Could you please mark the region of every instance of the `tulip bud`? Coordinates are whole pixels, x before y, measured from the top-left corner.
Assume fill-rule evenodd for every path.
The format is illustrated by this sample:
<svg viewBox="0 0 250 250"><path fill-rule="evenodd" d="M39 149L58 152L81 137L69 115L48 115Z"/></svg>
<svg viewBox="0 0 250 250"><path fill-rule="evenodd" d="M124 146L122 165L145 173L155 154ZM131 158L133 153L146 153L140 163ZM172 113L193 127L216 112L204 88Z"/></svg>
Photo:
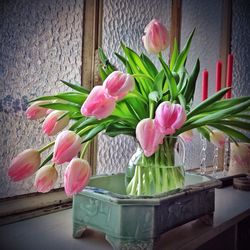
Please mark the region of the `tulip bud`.
<svg viewBox="0 0 250 250"><path fill-rule="evenodd" d="M58 174L55 167L50 165L48 165L41 167L36 173L35 181L34 185L36 188L38 192L44 193L48 192L53 188L56 181L57 181L58 175Z"/></svg>
<svg viewBox="0 0 250 250"><path fill-rule="evenodd" d="M193 131L191 130L187 130L189 131L186 131L180 134L180 138L181 137L183 141L187 142L191 142L193 137Z"/></svg>
<svg viewBox="0 0 250 250"><path fill-rule="evenodd" d="M153 19L146 27L144 31L146 33L145 34L142 38L144 45L145 49L150 53L157 54L162 51L163 51L168 47L169 43L169 34L165 26L155 19Z"/></svg>
<svg viewBox="0 0 250 250"><path fill-rule="evenodd" d="M152 155L157 151L159 144L161 144L163 143L164 135L159 132L156 128L154 124L154 120L149 118L141 120L137 125L136 130L136 137L139 142L141 147L143 150L145 155L148 157Z"/></svg>
<svg viewBox="0 0 250 250"><path fill-rule="evenodd" d="M49 103L46 101L38 101L33 103L32 102L31 106L29 106L25 113L28 119L33 120L35 120L45 117L48 110L47 108L40 107L40 105L47 104Z"/></svg>
<svg viewBox="0 0 250 250"><path fill-rule="evenodd" d="M67 167L65 171L64 178L64 185L65 191L68 196L71 196L81 191L87 184L91 175L91 169L88 162L85 160L77 158L73 158Z"/></svg>
<svg viewBox="0 0 250 250"><path fill-rule="evenodd" d="M24 179L34 174L37 170L41 162L41 159L40 154L37 150L31 149L27 149L21 153L16 156L12 161L8 170L8 175L11 179L13 181L19 181Z"/></svg>
<svg viewBox="0 0 250 250"><path fill-rule="evenodd" d="M109 75L105 80L103 84L105 91L107 96L115 99L116 100L120 100L125 96L129 93L128 92L134 89L135 82L134 79L131 75L117 71L115 71Z"/></svg>
<svg viewBox="0 0 250 250"><path fill-rule="evenodd" d="M72 158L76 156L79 152L81 148L81 140L80 136L76 134L72 131L62 131L57 137L55 143L53 157L52 161L57 164L63 164L64 162L68 162L72 160Z"/></svg>
<svg viewBox="0 0 250 250"><path fill-rule="evenodd" d="M240 171L245 172L249 169L250 163L250 145L247 143L242 143L242 142L237 145L235 143L231 143L231 148L230 167L231 169L229 171L233 172L234 171L238 171L238 174ZM237 170L236 167L234 170L234 166L237 166ZM233 167L231 168L231 165ZM243 166L243 170L242 168Z"/></svg>
<svg viewBox="0 0 250 250"><path fill-rule="evenodd" d="M186 114L184 109L181 105L177 104L171 104L170 102L166 101L161 103L158 107L156 111L155 120L155 125L158 130L165 135L169 135L174 134L176 130L182 127L186 120Z"/></svg>
<svg viewBox="0 0 250 250"><path fill-rule="evenodd" d="M224 145L226 140L225 134L221 131L217 130L213 130L210 134L210 142L214 144L216 146L220 148L223 148Z"/></svg>
<svg viewBox="0 0 250 250"><path fill-rule="evenodd" d="M97 86L92 89L92 90L83 104L81 108L81 114L88 117L92 116L96 117L98 119L102 119L108 117L112 113L114 109L116 104L114 99L112 98L107 97L105 93L105 89L101 86Z"/></svg>
<svg viewBox="0 0 250 250"><path fill-rule="evenodd" d="M43 133L44 133L50 136L56 134L67 126L70 120L68 115L62 116L66 113L63 111L53 111L47 116L43 123L42 127ZM59 118L63 116L63 118L59 119Z"/></svg>

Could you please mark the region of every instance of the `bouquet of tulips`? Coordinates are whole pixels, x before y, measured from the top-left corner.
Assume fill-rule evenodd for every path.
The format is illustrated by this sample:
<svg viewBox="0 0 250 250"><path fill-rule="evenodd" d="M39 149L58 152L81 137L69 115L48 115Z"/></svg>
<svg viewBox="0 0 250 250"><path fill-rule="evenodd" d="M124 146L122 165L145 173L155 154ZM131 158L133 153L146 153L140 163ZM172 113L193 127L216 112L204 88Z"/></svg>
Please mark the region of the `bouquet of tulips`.
<svg viewBox="0 0 250 250"><path fill-rule="evenodd" d="M158 192L162 191L161 187L174 180L178 185L171 184L171 187L178 187L182 181L181 175L171 169L171 172L167 171L159 172L152 170L150 162L173 165L173 156L168 149L172 147L172 138L180 135L187 140L192 136L192 129L196 129L208 140L222 146L225 134L234 142L240 141L250 142L250 139L240 130L250 130L249 113L250 97L242 97L230 99L223 98L230 88L223 88L210 97L203 101L197 107L192 107L197 78L199 73L199 58L195 63L192 71L188 72L185 66L194 31L189 37L183 49L179 51L176 41L168 65L167 58L163 58L162 53L169 45L169 34L165 26L156 20L152 20L146 27L143 39L144 46L148 53L157 56L162 68L157 68L148 56L143 53L138 54L121 42L122 54L114 53L124 65L126 72L117 71L115 66L111 64L101 48L99 51L100 63L99 70L103 84L96 86L90 91L79 85L63 81L61 82L73 90L49 96L43 96L31 101L26 113L28 118L32 120L45 118L42 128L43 132L50 136L58 134L56 140L39 149L27 149L14 158L11 163L8 173L12 181L22 180L36 173L35 186L39 192L47 192L53 188L58 175L56 169L65 162L69 162L64 175L64 186L67 195L72 195L82 190L87 184L91 174L91 169L87 161L83 159L91 140L101 132L113 137L122 134L131 136L136 138L143 153L140 164L149 167L150 171L144 172L139 168L134 169L133 174L127 183L127 193L133 195L146 194L153 180L158 186ZM41 154L54 145L54 151L42 160ZM68 126L66 130L62 130Z"/></svg>

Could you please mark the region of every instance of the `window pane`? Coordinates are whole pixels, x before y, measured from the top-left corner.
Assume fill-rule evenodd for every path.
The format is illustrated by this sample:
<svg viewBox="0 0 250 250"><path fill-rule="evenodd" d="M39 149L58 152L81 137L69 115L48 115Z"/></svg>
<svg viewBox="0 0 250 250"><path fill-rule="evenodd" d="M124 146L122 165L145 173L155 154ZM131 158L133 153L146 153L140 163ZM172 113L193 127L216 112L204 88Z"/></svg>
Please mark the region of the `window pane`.
<svg viewBox="0 0 250 250"><path fill-rule="evenodd" d="M27 148L31 147L38 148L50 140L41 133L41 123L27 120L24 113L27 106L27 101L38 96L46 94L52 94L67 89L58 81L61 79L74 80L80 82L81 64L82 36L83 6L83 0L60 0L56 1L46 0L39 1L27 0L16 0L8 1L0 1L1 15L0 20L1 34L0 41L1 46L0 55L0 83L1 81L0 112L1 134L0 140L1 148L0 159L1 163L0 174L0 197L6 197L34 192L32 177L22 182L14 183L10 182L6 176L6 172L11 159L20 152ZM57 188L62 185L61 177L57 184ZM58 169L61 176L63 172L61 166Z"/></svg>

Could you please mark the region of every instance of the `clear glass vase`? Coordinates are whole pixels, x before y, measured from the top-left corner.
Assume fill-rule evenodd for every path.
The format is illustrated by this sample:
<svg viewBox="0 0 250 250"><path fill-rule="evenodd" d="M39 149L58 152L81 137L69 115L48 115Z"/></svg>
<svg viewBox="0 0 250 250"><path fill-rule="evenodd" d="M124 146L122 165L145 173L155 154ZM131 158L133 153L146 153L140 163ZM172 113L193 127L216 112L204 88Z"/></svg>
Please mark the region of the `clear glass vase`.
<svg viewBox="0 0 250 250"><path fill-rule="evenodd" d="M131 195L140 196L150 196L183 187L184 186L185 174L184 168L185 150L183 141L179 138L166 136L162 145L160 145L158 151L153 155L147 158L143 153L142 149L138 147L135 153L131 158L128 165L126 172L125 182L126 186L127 194Z"/></svg>

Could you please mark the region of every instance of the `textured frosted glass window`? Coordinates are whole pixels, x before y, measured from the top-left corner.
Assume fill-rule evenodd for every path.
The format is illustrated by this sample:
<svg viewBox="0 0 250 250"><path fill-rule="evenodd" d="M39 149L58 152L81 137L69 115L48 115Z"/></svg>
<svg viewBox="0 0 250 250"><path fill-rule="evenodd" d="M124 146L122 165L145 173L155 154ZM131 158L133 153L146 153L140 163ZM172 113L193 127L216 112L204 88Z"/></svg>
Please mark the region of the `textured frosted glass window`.
<svg viewBox="0 0 250 250"><path fill-rule="evenodd" d="M54 1L48 0L35 1L31 0L0 0L0 7L1 12L0 21L1 32L0 41L1 46L0 53L0 114L1 132L0 143L1 147L0 160L0 197L10 196L34 192L33 185L33 177L23 182L10 183L6 176L6 172L11 159L17 154L27 148L31 147L38 148L45 143L49 141L47 137L42 135L40 122L32 122L27 120L24 114L28 100L44 94L51 94L67 89L59 83L60 78L80 82L82 35L83 5L83 0L58 0ZM61 177L57 184L57 188L62 185ZM63 173L59 168L60 175Z"/></svg>
<svg viewBox="0 0 250 250"><path fill-rule="evenodd" d="M187 62L187 66L189 71L191 70L196 61L197 57L199 57L201 62L201 71L205 68L209 71L209 96L215 91L215 68L216 62L219 58L219 54L221 33L221 18L223 0L218 0L203 1L197 0L186 0L182 2L182 16L181 39L181 44L183 46L190 32L196 27L196 31L193 40L189 58ZM186 167L198 167L200 163L200 156L201 142L197 133L194 140L190 143L186 144ZM196 106L201 100L201 73L199 74L194 102ZM207 155L208 157L207 162L208 166L212 164L213 145L208 145Z"/></svg>
<svg viewBox="0 0 250 250"><path fill-rule="evenodd" d="M157 18L170 27L170 1L162 0L104 0L103 19L103 47L112 62L118 65L118 61L111 53L115 51L119 51L119 44L121 40L128 46L138 52L143 50L143 46L141 38L146 24L150 22L152 18ZM130 157L133 153L135 151L136 145L132 137L124 136L119 136L115 138L110 138L104 135L100 135L98 141L97 170L98 173L113 173L122 171L126 166Z"/></svg>
<svg viewBox="0 0 250 250"><path fill-rule="evenodd" d="M233 79L233 96L245 96L250 95L250 47L249 43L250 39L250 2L247 0L233 0L232 33L232 39L231 46L232 52L234 56ZM247 134L250 136L250 133Z"/></svg>

